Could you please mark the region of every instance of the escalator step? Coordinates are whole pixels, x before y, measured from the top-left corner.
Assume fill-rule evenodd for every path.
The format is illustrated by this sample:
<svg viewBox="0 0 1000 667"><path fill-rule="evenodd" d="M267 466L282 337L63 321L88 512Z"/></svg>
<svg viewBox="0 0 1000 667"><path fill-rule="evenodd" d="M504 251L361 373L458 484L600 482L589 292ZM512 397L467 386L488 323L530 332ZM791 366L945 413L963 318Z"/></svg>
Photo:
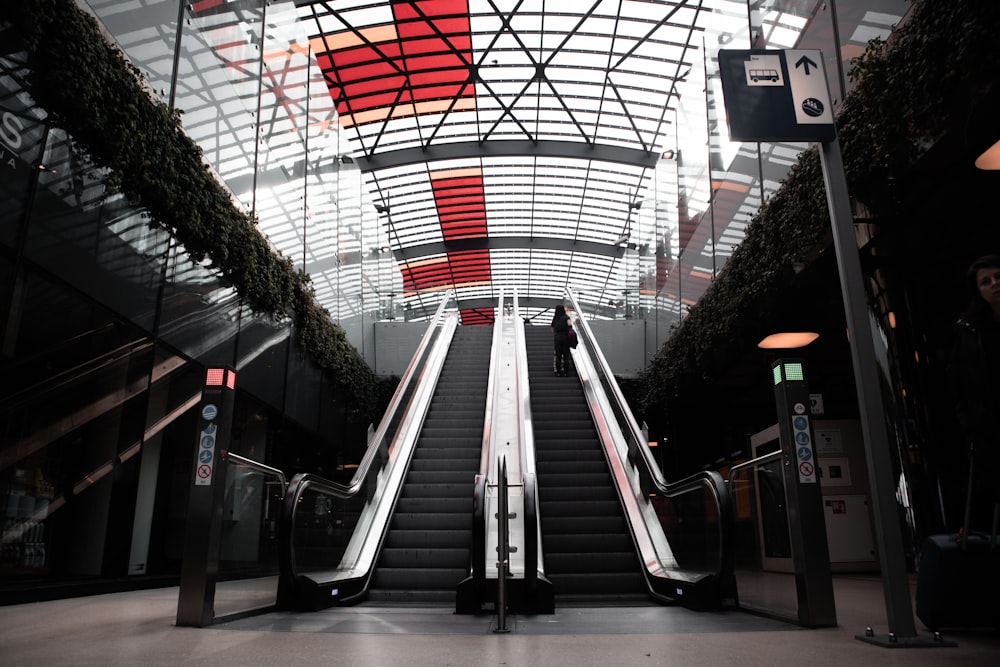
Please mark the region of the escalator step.
<svg viewBox="0 0 1000 667"><path fill-rule="evenodd" d="M600 551L598 552L582 552L550 553L545 556L546 567L561 574L616 573L629 574L636 570L636 559L633 551L624 551L616 552Z"/></svg>
<svg viewBox="0 0 1000 667"><path fill-rule="evenodd" d="M427 470L420 470L411 468L406 480L406 485L415 484L438 484L473 485L475 475L466 470L431 469Z"/></svg>
<svg viewBox="0 0 1000 667"><path fill-rule="evenodd" d="M474 486L472 479L462 483L456 484L443 483L439 484L427 483L405 483L400 495L400 499L445 499L460 498L467 502L471 502Z"/></svg>
<svg viewBox="0 0 1000 667"><path fill-rule="evenodd" d="M569 516L544 519L549 524L543 524L546 545L550 537L562 535L591 534L603 534L609 536L613 533L627 535L625 519L620 514L617 516Z"/></svg>
<svg viewBox="0 0 1000 667"><path fill-rule="evenodd" d="M426 530L408 529L392 530L387 536L384 547L391 548L420 548L424 549L437 548L460 548L468 552L472 533L471 527L465 530L431 529Z"/></svg>
<svg viewBox="0 0 1000 667"><path fill-rule="evenodd" d="M583 516L595 517L602 516L621 516L621 509L618 500L592 501L583 500L579 501L557 501L549 502L542 500L540 513L544 527L548 518ZM544 490L542 490L542 498L544 498Z"/></svg>
<svg viewBox="0 0 1000 667"><path fill-rule="evenodd" d="M458 531L472 531L471 511L452 513L407 512L398 510L393 514L392 529L385 540L389 541L395 532L441 530L453 532Z"/></svg>
<svg viewBox="0 0 1000 667"><path fill-rule="evenodd" d="M618 498L616 491L610 487L608 480L604 485L591 486L567 485L553 484L547 480L542 500L543 506L548 506L548 503L555 502L609 501L617 504Z"/></svg>
<svg viewBox="0 0 1000 667"><path fill-rule="evenodd" d="M471 548L415 548L383 547L380 557L380 569L388 568L415 569L431 567L436 569L441 568L449 568L461 570L468 568L471 556Z"/></svg>
<svg viewBox="0 0 1000 667"><path fill-rule="evenodd" d="M471 494L463 498L459 497L447 498L412 498L402 497L397 500L396 511L405 513L452 514L465 511L471 513L472 509L472 499Z"/></svg>
<svg viewBox="0 0 1000 667"><path fill-rule="evenodd" d="M544 481L546 489L552 487L567 488L565 487L598 488L611 492L611 497L618 498L611 486L611 478L607 471L601 472L574 472L544 473L538 477ZM549 496L545 494L544 499L549 500Z"/></svg>
<svg viewBox="0 0 1000 667"><path fill-rule="evenodd" d="M439 589L449 592L453 602L455 587L467 576L467 566L450 568L446 567L425 567L421 568L403 567L384 567L380 566L374 574L371 587L377 589L418 590Z"/></svg>
<svg viewBox="0 0 1000 667"><path fill-rule="evenodd" d="M581 600L603 600L620 596L624 600L629 600L634 595L648 601L648 596L642 575L638 572L552 573L547 573L547 577L552 581L554 589L561 602L566 603L564 596L573 596ZM597 595L601 598L588 597Z"/></svg>
<svg viewBox="0 0 1000 667"><path fill-rule="evenodd" d="M474 476L478 472L479 454L478 449L473 449L467 457L456 459L455 455L462 452L455 450L449 450L448 455L435 458L428 457L426 451L421 452L423 456L412 458L410 468L411 474L415 472L435 471L446 472L459 472L468 475L470 480L474 480Z"/></svg>

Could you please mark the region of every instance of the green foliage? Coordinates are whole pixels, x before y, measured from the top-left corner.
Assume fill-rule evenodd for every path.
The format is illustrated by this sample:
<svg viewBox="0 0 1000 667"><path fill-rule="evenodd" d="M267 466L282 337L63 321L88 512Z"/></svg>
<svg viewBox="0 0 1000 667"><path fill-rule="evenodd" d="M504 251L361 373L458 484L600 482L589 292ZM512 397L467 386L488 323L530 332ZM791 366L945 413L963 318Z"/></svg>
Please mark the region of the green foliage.
<svg viewBox="0 0 1000 667"><path fill-rule="evenodd" d="M837 126L850 193L878 216L890 218L898 214L908 177L924 152L947 131L960 131L977 99L1000 82L1000 51L995 44L1000 21L1000 3L975 0L951 0L947 2L915 1L909 18L885 40L872 40L865 53L854 61L850 74L855 85L838 113ZM727 358L761 337L761 318L791 279L793 262L815 254L817 249L831 244L828 206L817 150L803 152L772 198L754 216L743 240L719 275L643 375L645 390L640 410L648 415L670 413L670 404L686 388L711 379L723 366Z"/></svg>
<svg viewBox="0 0 1000 667"><path fill-rule="evenodd" d="M256 312L266 313L278 320L294 319L300 345L319 366L327 370L356 417L377 420L383 387L340 328L316 302L307 276L295 270L291 260L275 252L260 232L253 217L243 212L209 169L197 144L183 132L179 115L144 89L141 73L104 37L93 18L79 9L73 0L33 0L1 4L0 19L10 20L26 49L30 74L28 88L35 101L48 112L51 123L65 130L94 163L111 171L106 185L124 194L132 204L146 209L152 223L172 232L195 261L208 260Z"/></svg>

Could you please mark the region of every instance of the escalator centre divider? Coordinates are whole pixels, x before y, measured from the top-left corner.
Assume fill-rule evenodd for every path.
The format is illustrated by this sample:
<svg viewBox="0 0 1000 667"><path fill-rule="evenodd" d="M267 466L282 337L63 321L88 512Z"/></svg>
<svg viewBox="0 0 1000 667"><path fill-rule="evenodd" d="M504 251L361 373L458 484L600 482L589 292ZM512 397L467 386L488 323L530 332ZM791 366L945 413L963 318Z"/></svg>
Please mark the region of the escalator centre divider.
<svg viewBox="0 0 1000 667"><path fill-rule="evenodd" d="M524 334L524 321L520 313L517 290L501 291L494 326L481 459L475 479L472 551L469 574L459 585L456 594L456 613L474 614L495 609L501 619L507 611L517 613L554 613L552 583L546 579L539 547L540 532L536 486L535 455Z"/></svg>
<svg viewBox="0 0 1000 667"><path fill-rule="evenodd" d="M376 431L370 435L368 448L350 482L343 484L307 472L293 476L284 498L278 525L279 555L278 608L316 610L339 604L349 604L363 599L425 419L458 324L458 313L446 311L448 304L454 304L454 291L445 293Z"/></svg>

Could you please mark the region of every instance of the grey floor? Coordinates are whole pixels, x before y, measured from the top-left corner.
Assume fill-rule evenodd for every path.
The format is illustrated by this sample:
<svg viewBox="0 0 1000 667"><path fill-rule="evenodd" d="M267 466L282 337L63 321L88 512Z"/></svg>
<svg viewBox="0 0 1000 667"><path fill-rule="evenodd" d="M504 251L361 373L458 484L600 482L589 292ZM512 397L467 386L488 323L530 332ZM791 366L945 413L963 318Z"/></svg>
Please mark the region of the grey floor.
<svg viewBox="0 0 1000 667"><path fill-rule="evenodd" d="M945 633L944 639L956 643L957 647L886 648L856 639L870 626L878 638L888 633L881 581L871 576L839 575L834 579L838 627L808 630L786 622L737 610L706 614L668 606L564 608L551 615L507 616L502 633L496 616L459 616L447 608L362 605L313 613L271 612L198 629L175 626L178 589L168 588L0 607L0 666L70 665L348 665L409 667L483 665L605 667L640 665L726 666L779 665L881 665L1000 665L1000 635L990 629ZM253 601L250 592L235 590L220 605ZM919 639L930 640L932 636L916 621Z"/></svg>

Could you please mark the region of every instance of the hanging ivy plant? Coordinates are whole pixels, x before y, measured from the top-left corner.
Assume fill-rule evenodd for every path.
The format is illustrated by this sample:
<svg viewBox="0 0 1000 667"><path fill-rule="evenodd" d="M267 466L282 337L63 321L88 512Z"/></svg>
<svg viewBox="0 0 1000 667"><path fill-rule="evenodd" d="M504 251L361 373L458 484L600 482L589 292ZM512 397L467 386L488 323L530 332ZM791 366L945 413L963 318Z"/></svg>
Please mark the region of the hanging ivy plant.
<svg viewBox="0 0 1000 667"><path fill-rule="evenodd" d="M1000 25L1000 3L960 0L946 2L915 1L909 18L885 40L871 40L864 54L854 61L850 76L855 85L838 114L837 125L850 192L879 217L890 218L905 208L906 184L921 156L950 129L961 132L976 103L1000 83L1000 49L996 48L996 32ZM745 237L717 277L643 375L644 390L640 411L648 415L671 414L671 404L685 388L711 378L722 370L730 356L746 349L747 341L760 339L760 318L791 280L793 262L831 244L828 208L818 152L814 149L803 152L771 199L760 208L748 225Z"/></svg>
<svg viewBox="0 0 1000 667"><path fill-rule="evenodd" d="M195 261L207 260L256 312L294 322L299 343L319 367L328 372L356 417L371 420L380 418L386 390L329 314L317 304L308 276L295 269L291 260L274 251L257 226L257 219L243 211L211 171L198 145L182 129L180 114L155 98L144 88L142 74L103 36L95 20L69 0L33 0L29 2L4 2L0 8L0 19L11 22L28 58L28 90L36 102L48 112L51 123L65 130L94 163L109 170L108 187L122 193L133 205L145 209L151 222L173 233Z"/></svg>

